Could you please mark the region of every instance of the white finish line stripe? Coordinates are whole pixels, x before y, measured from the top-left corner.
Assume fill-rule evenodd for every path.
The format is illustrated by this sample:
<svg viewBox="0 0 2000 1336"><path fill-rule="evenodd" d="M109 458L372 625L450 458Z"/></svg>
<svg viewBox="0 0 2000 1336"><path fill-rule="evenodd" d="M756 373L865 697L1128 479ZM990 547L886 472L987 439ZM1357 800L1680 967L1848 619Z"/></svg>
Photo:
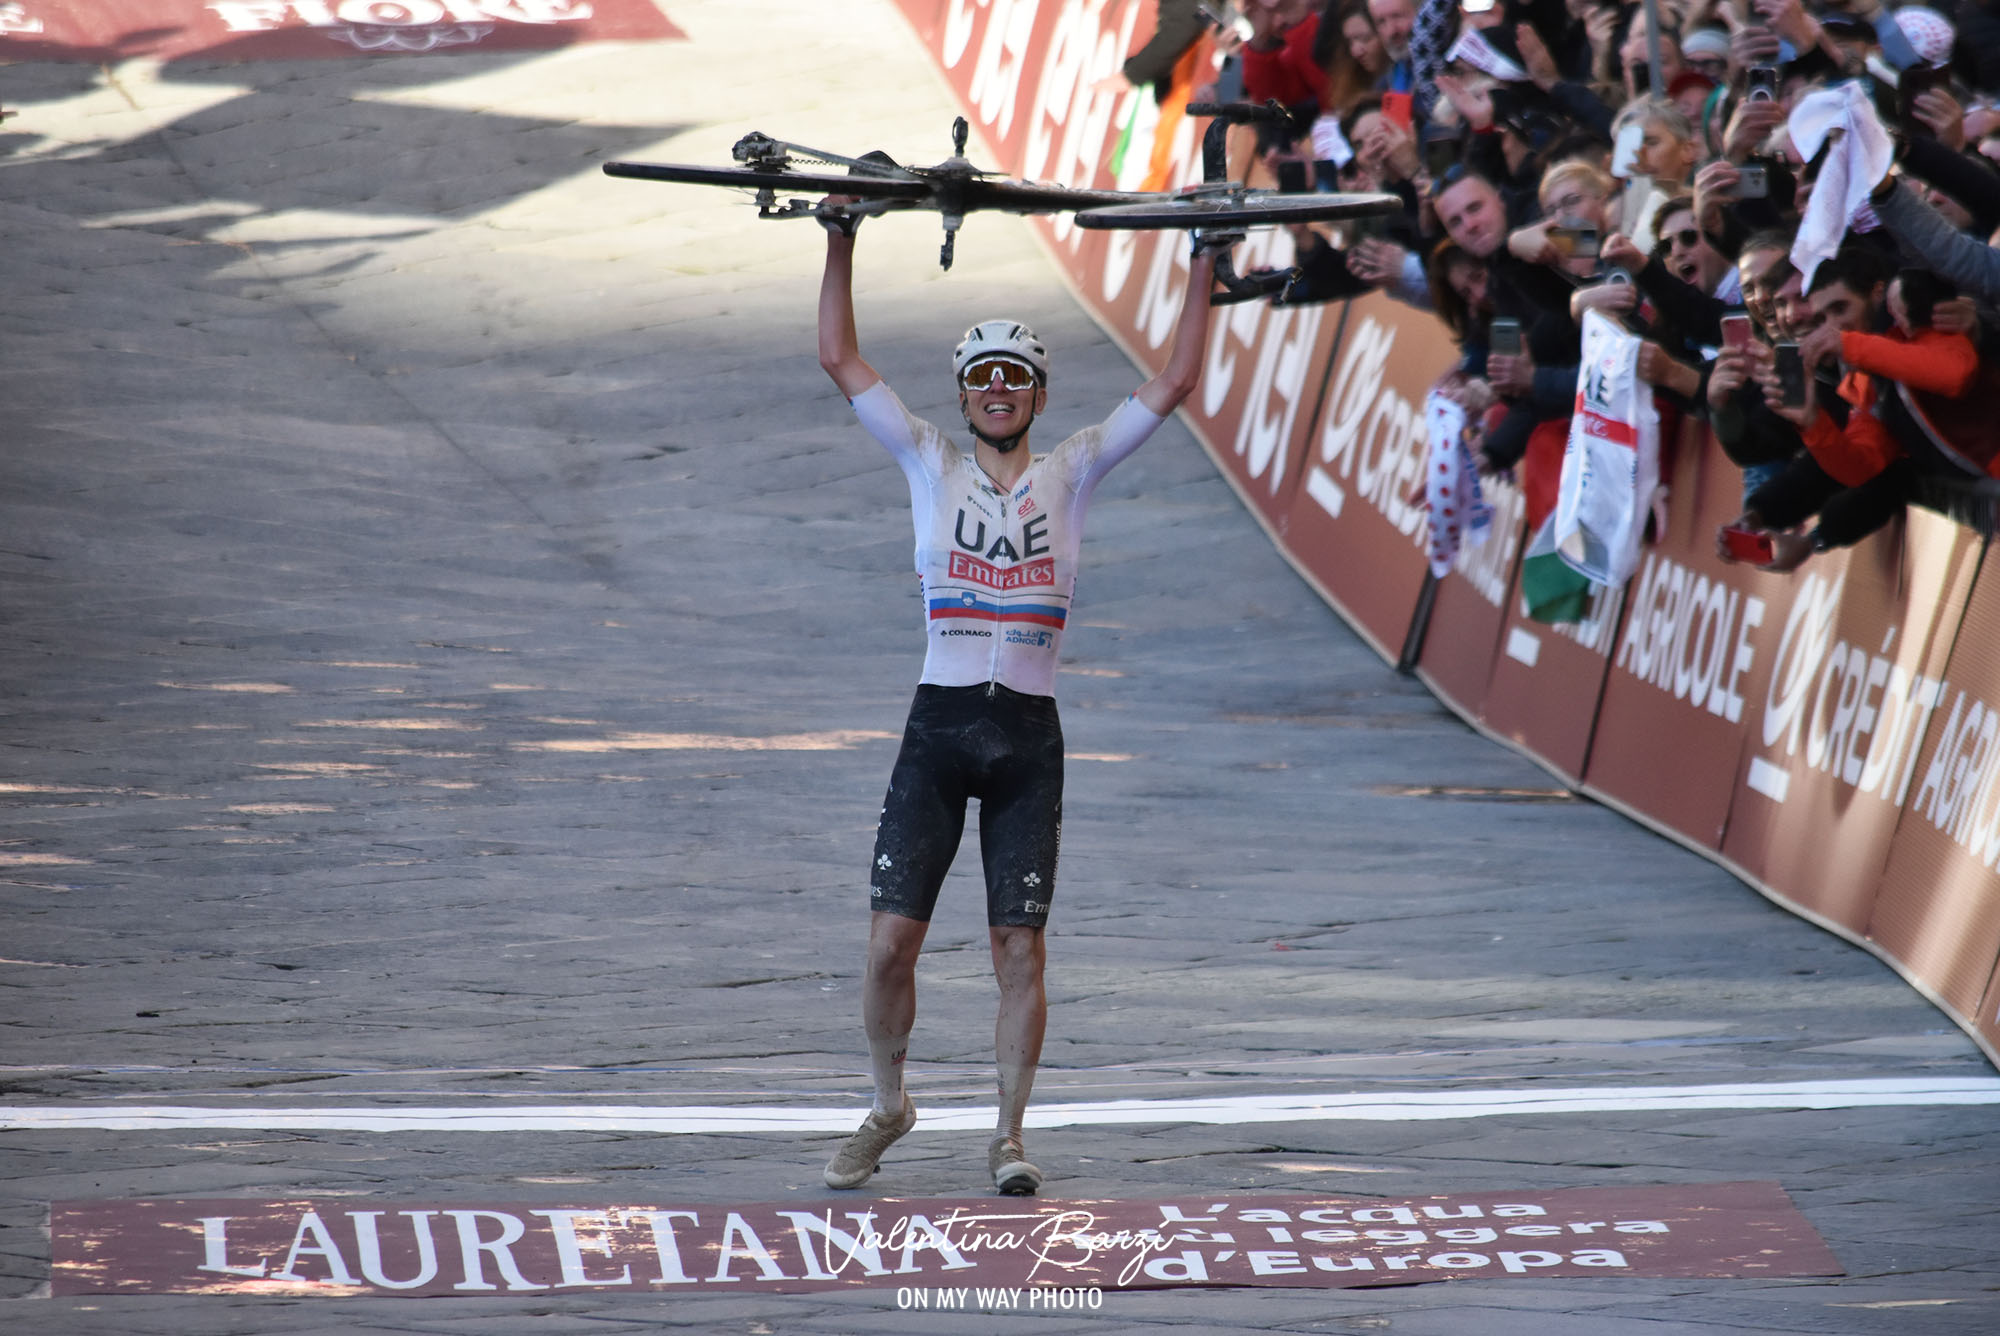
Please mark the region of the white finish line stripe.
<svg viewBox="0 0 2000 1336"><path fill-rule="evenodd" d="M1847 1108L2000 1104L2000 1077L1877 1079L1671 1087L1587 1087L1370 1093L1324 1093L1056 1104L1030 1108L1026 1121L1033 1127L1190 1123L1219 1125L1306 1121L1404 1121L1555 1114ZM0 1106L0 1130L157 1130L204 1129L399 1132L774 1133L846 1132L865 1110L763 1106L531 1105L511 1108L412 1106L229 1109L194 1106L44 1106ZM922 1111L919 1130L972 1130L991 1126L995 1113L992 1107L954 1105Z"/></svg>

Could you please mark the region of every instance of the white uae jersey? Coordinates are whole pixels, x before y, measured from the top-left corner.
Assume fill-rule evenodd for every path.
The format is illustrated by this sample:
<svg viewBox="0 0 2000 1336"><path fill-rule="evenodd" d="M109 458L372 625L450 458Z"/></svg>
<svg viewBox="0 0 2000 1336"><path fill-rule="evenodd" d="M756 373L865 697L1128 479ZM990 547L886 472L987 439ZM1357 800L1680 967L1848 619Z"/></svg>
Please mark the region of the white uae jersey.
<svg viewBox="0 0 2000 1336"><path fill-rule="evenodd" d="M1025 694L1054 696L1058 644L1072 603L1083 517L1097 481L1148 438L1163 420L1130 396L1104 422L1075 433L1047 455L1036 457L1012 489L1001 489L970 454L907 409L885 383L877 383L851 401L860 422L897 460L909 482L916 538L915 564L922 583L928 633L922 683L960 687L995 682Z"/></svg>

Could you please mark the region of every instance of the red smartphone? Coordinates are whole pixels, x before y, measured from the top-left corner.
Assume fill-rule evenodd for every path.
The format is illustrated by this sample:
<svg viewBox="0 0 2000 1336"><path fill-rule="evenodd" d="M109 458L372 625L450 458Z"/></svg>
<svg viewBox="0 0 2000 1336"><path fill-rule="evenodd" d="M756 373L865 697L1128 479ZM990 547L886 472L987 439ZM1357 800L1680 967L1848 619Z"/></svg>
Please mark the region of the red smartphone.
<svg viewBox="0 0 2000 1336"><path fill-rule="evenodd" d="M1753 339L1753 334L1750 316L1742 314L1724 315L1720 321L1723 347L1733 349L1744 349L1749 347Z"/></svg>
<svg viewBox="0 0 2000 1336"><path fill-rule="evenodd" d="M1408 93L1385 92L1380 95L1380 105L1382 114L1406 131L1411 131L1413 126L1413 95Z"/></svg>
<svg viewBox="0 0 2000 1336"><path fill-rule="evenodd" d="M1766 532L1734 526L1722 526L1721 531L1726 551L1737 560L1758 565L1767 565L1774 559L1775 551L1772 536Z"/></svg>

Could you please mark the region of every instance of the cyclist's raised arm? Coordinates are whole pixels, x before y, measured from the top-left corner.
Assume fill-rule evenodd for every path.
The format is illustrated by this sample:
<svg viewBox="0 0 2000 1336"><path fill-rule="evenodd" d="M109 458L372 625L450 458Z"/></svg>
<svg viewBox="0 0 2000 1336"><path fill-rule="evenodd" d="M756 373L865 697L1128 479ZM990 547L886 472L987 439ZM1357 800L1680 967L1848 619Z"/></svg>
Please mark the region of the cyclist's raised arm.
<svg viewBox="0 0 2000 1336"><path fill-rule="evenodd" d="M852 279L855 220L850 220L845 231L830 223L827 227L827 252L818 308L818 347L820 364L841 391L850 400L880 382L881 378L859 353L852 299Z"/></svg>
<svg viewBox="0 0 2000 1336"><path fill-rule="evenodd" d="M1195 388L1205 354L1216 251L1201 248L1191 259L1188 287L1167 363L1160 374L1140 387L1136 396L1147 409L1161 417L1169 416Z"/></svg>

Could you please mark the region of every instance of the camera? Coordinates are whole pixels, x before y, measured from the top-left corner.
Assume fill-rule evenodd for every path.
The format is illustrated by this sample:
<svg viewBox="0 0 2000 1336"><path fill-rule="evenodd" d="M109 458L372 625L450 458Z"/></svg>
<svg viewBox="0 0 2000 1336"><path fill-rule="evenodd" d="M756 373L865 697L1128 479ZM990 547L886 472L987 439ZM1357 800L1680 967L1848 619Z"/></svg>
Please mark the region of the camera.
<svg viewBox="0 0 2000 1336"><path fill-rule="evenodd" d="M1423 145L1423 159L1426 173L1434 181L1443 175L1446 170L1461 158L1463 150L1462 142L1457 135L1440 135L1425 138Z"/></svg>

